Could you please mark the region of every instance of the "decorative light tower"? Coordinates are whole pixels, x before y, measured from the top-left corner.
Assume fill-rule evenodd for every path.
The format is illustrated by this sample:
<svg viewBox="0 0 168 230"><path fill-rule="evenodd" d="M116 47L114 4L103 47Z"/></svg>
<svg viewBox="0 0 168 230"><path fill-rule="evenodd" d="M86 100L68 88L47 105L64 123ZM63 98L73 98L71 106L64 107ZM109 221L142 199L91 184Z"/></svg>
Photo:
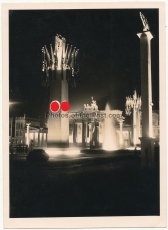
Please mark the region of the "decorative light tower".
<svg viewBox="0 0 168 230"><path fill-rule="evenodd" d="M154 144L152 125L152 92L151 71L151 46L150 42L153 37L150 31L149 25L147 20L144 15L140 12L140 17L142 21L143 25L143 32L137 34L140 39L140 51L141 73L141 85L142 107L142 137L140 138L141 142L141 166L142 168L146 167L153 168L155 164L154 157Z"/></svg>
<svg viewBox="0 0 168 230"><path fill-rule="evenodd" d="M133 114L133 129L132 127L133 135L133 145L136 147L137 144L139 144L139 139L138 139L140 136L140 114L142 101L141 103L141 97L137 96L136 90L135 89L133 97L131 99L131 96L126 97L125 111L126 115L130 116L132 112Z"/></svg>
<svg viewBox="0 0 168 230"><path fill-rule="evenodd" d="M49 107L51 102L56 101L60 103L64 101L68 101L68 84L71 84L72 87L76 87L79 82L79 76L78 49L71 47L73 46L66 45L66 40L60 35L56 35L55 38L54 44L50 44L50 53L46 46L42 47L42 85L49 88ZM69 119L64 118L67 112L60 110L54 113L49 109L48 126L48 136L47 147L55 148L56 147L69 147ZM55 117L56 113L59 113L59 116Z"/></svg>

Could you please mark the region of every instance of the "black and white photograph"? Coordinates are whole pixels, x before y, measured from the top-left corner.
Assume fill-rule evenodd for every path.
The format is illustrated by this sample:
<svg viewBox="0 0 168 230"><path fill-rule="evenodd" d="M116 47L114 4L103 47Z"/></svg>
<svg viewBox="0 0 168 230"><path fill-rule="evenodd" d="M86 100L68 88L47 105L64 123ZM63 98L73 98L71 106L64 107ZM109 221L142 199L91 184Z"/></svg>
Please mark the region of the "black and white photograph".
<svg viewBox="0 0 168 230"><path fill-rule="evenodd" d="M25 9L9 8L7 13L8 17L8 47L9 51L8 68L8 90L7 95L9 106L7 115L8 124L9 142L4 156L8 155L9 197L9 219L91 217L159 217L161 213L161 189L160 185L161 165L161 119L160 112L161 108L160 87L161 72L160 61L160 7L139 7L134 8L116 8L111 7L103 8L46 8Z"/></svg>

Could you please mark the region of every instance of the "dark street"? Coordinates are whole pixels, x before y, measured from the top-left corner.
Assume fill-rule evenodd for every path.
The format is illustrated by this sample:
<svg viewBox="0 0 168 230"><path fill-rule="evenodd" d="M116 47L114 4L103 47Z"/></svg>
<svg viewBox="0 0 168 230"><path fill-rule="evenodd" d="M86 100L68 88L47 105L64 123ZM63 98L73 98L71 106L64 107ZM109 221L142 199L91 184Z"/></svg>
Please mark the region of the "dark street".
<svg viewBox="0 0 168 230"><path fill-rule="evenodd" d="M158 167L149 171L140 169L140 157L129 150L127 154L117 153L111 154L84 154L70 156L70 157L62 155L56 157L50 158L48 162L30 162L26 161L26 155L10 155L10 218L29 217L58 217L115 216L131 216L154 215L159 215L159 171Z"/></svg>

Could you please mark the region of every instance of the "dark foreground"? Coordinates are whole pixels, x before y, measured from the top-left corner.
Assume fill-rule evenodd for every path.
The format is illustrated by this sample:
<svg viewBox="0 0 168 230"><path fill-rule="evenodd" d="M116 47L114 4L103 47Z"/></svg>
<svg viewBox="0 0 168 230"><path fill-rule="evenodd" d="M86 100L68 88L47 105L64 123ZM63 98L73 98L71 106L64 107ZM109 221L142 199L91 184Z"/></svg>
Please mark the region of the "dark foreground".
<svg viewBox="0 0 168 230"><path fill-rule="evenodd" d="M77 157L64 157L52 158L47 162L27 162L25 156L17 156L19 155L10 156L10 217L57 217L102 216L131 216L154 215L159 215L159 168L157 167L153 170L149 171L140 169L140 159L138 155L133 154L114 156L110 154L104 155L82 154Z"/></svg>

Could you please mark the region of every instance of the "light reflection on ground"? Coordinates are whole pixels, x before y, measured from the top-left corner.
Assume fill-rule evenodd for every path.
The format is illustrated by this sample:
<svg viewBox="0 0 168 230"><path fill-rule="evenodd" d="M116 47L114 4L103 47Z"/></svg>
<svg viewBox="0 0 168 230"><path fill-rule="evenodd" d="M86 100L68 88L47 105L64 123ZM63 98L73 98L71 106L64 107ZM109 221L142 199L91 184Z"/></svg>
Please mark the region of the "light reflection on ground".
<svg viewBox="0 0 168 230"><path fill-rule="evenodd" d="M63 149L57 148L46 148L45 150L47 154L48 154L50 158L57 158L55 157L61 158L74 157L72 158L77 157L78 157L82 155L82 153L80 153L80 149L75 148L77 149L70 148L66 149L62 148Z"/></svg>
<svg viewBox="0 0 168 230"><path fill-rule="evenodd" d="M127 148L127 150L141 150L141 148L139 147L131 147Z"/></svg>

